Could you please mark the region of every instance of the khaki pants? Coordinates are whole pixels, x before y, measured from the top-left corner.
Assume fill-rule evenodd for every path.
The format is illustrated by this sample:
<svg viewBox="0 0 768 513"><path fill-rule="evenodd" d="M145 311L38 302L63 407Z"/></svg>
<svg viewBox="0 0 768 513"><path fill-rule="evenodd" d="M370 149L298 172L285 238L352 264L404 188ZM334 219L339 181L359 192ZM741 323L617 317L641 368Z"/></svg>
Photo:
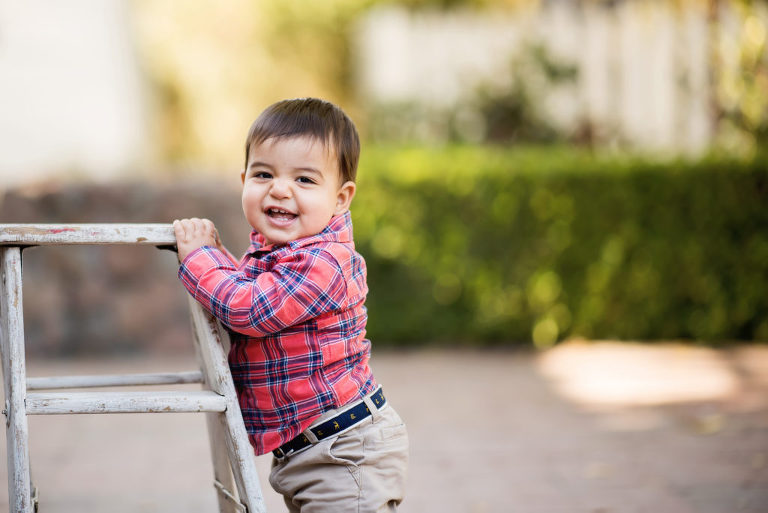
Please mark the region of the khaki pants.
<svg viewBox="0 0 768 513"><path fill-rule="evenodd" d="M373 415L349 430L337 436L322 440L307 448L282 459L274 458L269 482L277 492L283 495L290 513L394 512L404 496L404 484L408 460L408 438L405 426L395 410L387 404L379 411L365 398ZM319 424L344 409L325 413L314 425Z"/></svg>

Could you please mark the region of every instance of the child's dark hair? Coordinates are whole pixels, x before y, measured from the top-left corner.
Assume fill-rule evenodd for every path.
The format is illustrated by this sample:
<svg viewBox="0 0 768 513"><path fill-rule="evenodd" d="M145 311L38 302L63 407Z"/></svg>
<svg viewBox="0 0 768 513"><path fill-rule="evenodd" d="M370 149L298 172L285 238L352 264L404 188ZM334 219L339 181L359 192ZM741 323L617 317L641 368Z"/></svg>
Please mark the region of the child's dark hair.
<svg viewBox="0 0 768 513"><path fill-rule="evenodd" d="M316 98L301 98L280 101L266 108L250 127L245 146L245 166L248 166L249 153L251 148L271 138L285 138L309 136L323 142L327 149L333 149L337 158L342 183L349 181L355 182L360 151L360 143L357 131L353 123L341 109L332 103Z"/></svg>

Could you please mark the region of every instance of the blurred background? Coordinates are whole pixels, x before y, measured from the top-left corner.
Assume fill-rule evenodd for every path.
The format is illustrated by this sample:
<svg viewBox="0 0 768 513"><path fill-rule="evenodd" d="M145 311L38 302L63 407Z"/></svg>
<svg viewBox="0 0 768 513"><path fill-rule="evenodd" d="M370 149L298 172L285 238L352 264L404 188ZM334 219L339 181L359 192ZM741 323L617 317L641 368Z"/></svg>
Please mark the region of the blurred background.
<svg viewBox="0 0 768 513"><path fill-rule="evenodd" d="M148 0L0 1L0 223L163 222L192 216L212 218L235 255L247 248L249 228L241 216L238 187L246 130L264 107L282 98L316 96L338 103L355 120L363 139L358 194L352 208L357 247L367 260L370 286L368 331L381 367L413 428L412 511L765 511L768 507L768 352L768 49L768 3L754 0L233 0L222 2ZM24 251L24 308L27 351L33 369L65 373L77 358L135 365L139 373L150 361L192 361L186 298L177 278L175 254L143 248L49 248ZM504 403L510 409L485 432L452 417L440 421L412 403L446 391L479 419ZM658 437L672 469L663 479L655 460L627 456L645 445L622 435ZM51 469L50 487L69 490L73 451L38 466ZM498 440L478 451L491 459L479 477L466 441ZM574 423L571 435L542 430L537 418ZM82 509L85 496L73 491L69 502L50 503L53 512ZM443 439L432 436L436 423L457 428ZM139 505L125 510L159 511L160 498ZM604 455L584 459L577 451L583 443ZM534 476L521 473L516 460L521 457ZM498 492L529 489L521 507L520 494Z"/></svg>
<svg viewBox="0 0 768 513"><path fill-rule="evenodd" d="M340 104L356 121L364 138L359 195L353 210L357 243L368 261L371 285L369 334L380 344L522 345L546 348L566 338L683 339L710 342L768 339L768 297L764 289L768 266L768 221L765 148L768 131L767 9L765 3L737 1L342 1L235 1L214 7L201 2L81 1L65 5L42 1L0 4L0 112L2 200L0 218L6 222L165 222L181 216L209 216L219 225L226 243L238 254L249 243L237 196L245 133L263 107L287 97L320 96ZM137 329L162 334L158 348L186 345L169 288L156 279L170 270L122 247L89 257L69 249L29 255L29 284L47 294L28 297L29 335L40 333L45 354L136 348ZM120 327L108 349L98 342L104 325ZM109 290L115 282L129 293L120 298ZM162 307L144 301L146 286Z"/></svg>

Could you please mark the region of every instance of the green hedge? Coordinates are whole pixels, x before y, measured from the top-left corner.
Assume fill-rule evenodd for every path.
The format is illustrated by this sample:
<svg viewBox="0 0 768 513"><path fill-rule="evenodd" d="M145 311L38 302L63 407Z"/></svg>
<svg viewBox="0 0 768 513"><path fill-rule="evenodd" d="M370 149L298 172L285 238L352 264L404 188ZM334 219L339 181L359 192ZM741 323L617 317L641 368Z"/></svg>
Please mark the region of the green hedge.
<svg viewBox="0 0 768 513"><path fill-rule="evenodd" d="M638 339L693 339L710 342L733 340L768 340L768 159L758 158L748 162L715 158L693 163L677 162L661 164L626 158L605 159L566 149L494 149L476 147L418 148L367 147L364 152L353 211L358 248L366 256L369 272L369 334L375 341L400 345L439 342L479 345L531 343L543 348L567 337Z"/></svg>

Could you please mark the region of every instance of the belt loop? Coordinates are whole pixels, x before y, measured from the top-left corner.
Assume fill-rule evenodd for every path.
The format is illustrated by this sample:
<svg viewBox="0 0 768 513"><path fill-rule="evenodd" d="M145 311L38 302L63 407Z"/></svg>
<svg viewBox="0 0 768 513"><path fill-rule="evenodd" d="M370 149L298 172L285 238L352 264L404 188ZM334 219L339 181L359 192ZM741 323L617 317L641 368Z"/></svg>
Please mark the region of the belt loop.
<svg viewBox="0 0 768 513"><path fill-rule="evenodd" d="M307 438L313 446L315 444L319 441L312 429L308 428L302 434L307 437Z"/></svg>
<svg viewBox="0 0 768 513"><path fill-rule="evenodd" d="M377 406L376 406L371 398L371 394L362 398L371 413L372 421L376 421L381 415Z"/></svg>

